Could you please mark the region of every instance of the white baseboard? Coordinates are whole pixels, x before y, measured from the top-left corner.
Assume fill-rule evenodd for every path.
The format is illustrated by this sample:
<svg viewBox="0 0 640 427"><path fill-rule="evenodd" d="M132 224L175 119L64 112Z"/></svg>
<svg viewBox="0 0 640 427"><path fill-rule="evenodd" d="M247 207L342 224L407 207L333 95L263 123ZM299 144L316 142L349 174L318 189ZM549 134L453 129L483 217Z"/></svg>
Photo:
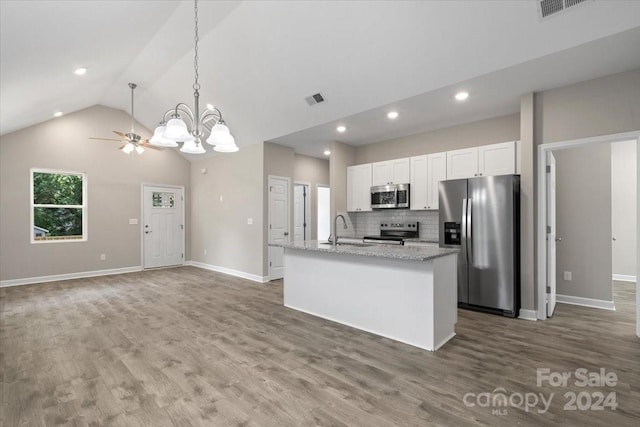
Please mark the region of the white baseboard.
<svg viewBox="0 0 640 427"><path fill-rule="evenodd" d="M264 283L269 282L269 276L260 276L224 267L203 263L196 261L188 261L184 264L197 267L212 271L219 272L225 274L250 280L256 282L260 283Z"/></svg>
<svg viewBox="0 0 640 427"><path fill-rule="evenodd" d="M134 267L129 267L81 272L44 276L7 280L0 281L0 287L7 287L49 282L101 276L128 273L137 272L142 270L142 266L132 266Z"/></svg>
<svg viewBox="0 0 640 427"><path fill-rule="evenodd" d="M637 276L626 275L618 274L613 274L612 276L612 280L616 281L633 282L635 283L637 278Z"/></svg>
<svg viewBox="0 0 640 427"><path fill-rule="evenodd" d="M520 319L532 321L537 321L537 313L535 310L521 309L520 309L518 318Z"/></svg>
<svg viewBox="0 0 640 427"><path fill-rule="evenodd" d="M613 301L610 301L595 299L580 297L564 295L556 294L556 302L561 303L582 306L610 310L615 310L615 306Z"/></svg>

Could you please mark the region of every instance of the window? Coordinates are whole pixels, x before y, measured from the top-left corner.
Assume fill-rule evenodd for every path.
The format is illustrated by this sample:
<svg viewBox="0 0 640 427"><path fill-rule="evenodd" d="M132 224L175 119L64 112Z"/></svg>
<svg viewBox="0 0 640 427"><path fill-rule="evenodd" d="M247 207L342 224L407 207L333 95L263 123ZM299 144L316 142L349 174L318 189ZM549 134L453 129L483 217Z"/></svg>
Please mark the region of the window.
<svg viewBox="0 0 640 427"><path fill-rule="evenodd" d="M42 169L31 169L31 243L69 241L87 241L86 216L86 177L85 173L46 170Z"/></svg>

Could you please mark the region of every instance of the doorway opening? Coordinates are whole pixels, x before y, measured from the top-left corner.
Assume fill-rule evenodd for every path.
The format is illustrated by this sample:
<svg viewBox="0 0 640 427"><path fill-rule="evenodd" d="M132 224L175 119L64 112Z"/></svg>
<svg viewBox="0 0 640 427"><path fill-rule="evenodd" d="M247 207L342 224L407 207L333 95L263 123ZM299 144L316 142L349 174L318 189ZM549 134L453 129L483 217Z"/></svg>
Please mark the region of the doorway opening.
<svg viewBox="0 0 640 427"><path fill-rule="evenodd" d="M330 187L321 185L317 185L317 239L320 241L328 241L330 234L331 221L330 214Z"/></svg>
<svg viewBox="0 0 640 427"><path fill-rule="evenodd" d="M549 271L555 266L549 260L550 245L549 234L553 234L554 230L550 230L550 214L549 209L551 204L549 200L549 170L553 161L550 156L551 152L573 148L583 147L592 144L610 144L615 142L632 140L637 142L640 137L640 131L589 138L577 140L543 144L538 147L538 195L537 200L538 204L537 255L537 268L538 276L536 285L537 301L537 318L544 321L548 316L549 301L553 304L549 282L551 278L556 277L555 272ZM636 321L636 335L640 337L640 293L636 282L634 286L636 291L635 303ZM636 227L635 231L636 235L635 245L636 249L635 260L635 265L640 266L638 245L640 244L637 214L635 218ZM611 234L612 230L611 223L604 231L609 234L609 242L613 241ZM638 188L638 179L636 175L636 212L640 199L637 194ZM612 275L609 274L608 280L610 284L613 280ZM636 163L640 154L636 149ZM591 203L598 204L599 200L593 199ZM560 239L565 236L554 236Z"/></svg>

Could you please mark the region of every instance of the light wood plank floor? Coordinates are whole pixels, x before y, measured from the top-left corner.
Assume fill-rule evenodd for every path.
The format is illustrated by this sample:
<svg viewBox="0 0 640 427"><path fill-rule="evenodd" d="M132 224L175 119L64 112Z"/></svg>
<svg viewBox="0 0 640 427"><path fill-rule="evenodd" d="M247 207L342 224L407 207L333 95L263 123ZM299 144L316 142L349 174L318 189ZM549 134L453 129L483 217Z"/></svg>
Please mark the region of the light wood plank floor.
<svg viewBox="0 0 640 427"><path fill-rule="evenodd" d="M616 283L617 312L559 305L555 316L546 322L531 322L460 310L456 337L435 354L282 307L282 283L258 284L192 267L183 267L113 276L0 289L0 426L74 425L161 426L208 425L276 426L577 425L636 426L640 416L640 341L635 337L634 284ZM536 386L536 368L548 368L554 372L572 372L579 368L614 371L618 378L616 387L577 387L572 377L567 387ZM536 408L466 406L463 402L478 403L469 393L491 393L501 386L508 394L543 393L546 399L555 393L548 413L539 414ZM618 409L564 411L566 392L616 392ZM492 409L508 410L505 416L492 414Z"/></svg>

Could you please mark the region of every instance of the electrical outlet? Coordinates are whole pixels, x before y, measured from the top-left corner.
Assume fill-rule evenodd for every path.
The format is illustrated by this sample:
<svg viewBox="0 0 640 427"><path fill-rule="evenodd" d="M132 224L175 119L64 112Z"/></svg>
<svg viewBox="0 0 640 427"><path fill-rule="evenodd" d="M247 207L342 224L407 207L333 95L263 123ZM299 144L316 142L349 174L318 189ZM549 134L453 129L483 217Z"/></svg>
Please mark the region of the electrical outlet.
<svg viewBox="0 0 640 427"><path fill-rule="evenodd" d="M129 224L132 225L137 225L138 223L138 219L136 218L130 218L129 220Z"/></svg>
<svg viewBox="0 0 640 427"><path fill-rule="evenodd" d="M107 260L106 259L106 254L101 254L100 256L100 260L103 261Z"/></svg>
<svg viewBox="0 0 640 427"><path fill-rule="evenodd" d="M564 271L564 280L567 281L571 281L572 279L572 272L568 271Z"/></svg>
<svg viewBox="0 0 640 427"><path fill-rule="evenodd" d="M253 218L248 218L247 220L247 224L250 225L254 224L253 223Z"/></svg>
<svg viewBox="0 0 640 427"><path fill-rule="evenodd" d="M207 255L207 249L204 249L204 255Z"/></svg>

